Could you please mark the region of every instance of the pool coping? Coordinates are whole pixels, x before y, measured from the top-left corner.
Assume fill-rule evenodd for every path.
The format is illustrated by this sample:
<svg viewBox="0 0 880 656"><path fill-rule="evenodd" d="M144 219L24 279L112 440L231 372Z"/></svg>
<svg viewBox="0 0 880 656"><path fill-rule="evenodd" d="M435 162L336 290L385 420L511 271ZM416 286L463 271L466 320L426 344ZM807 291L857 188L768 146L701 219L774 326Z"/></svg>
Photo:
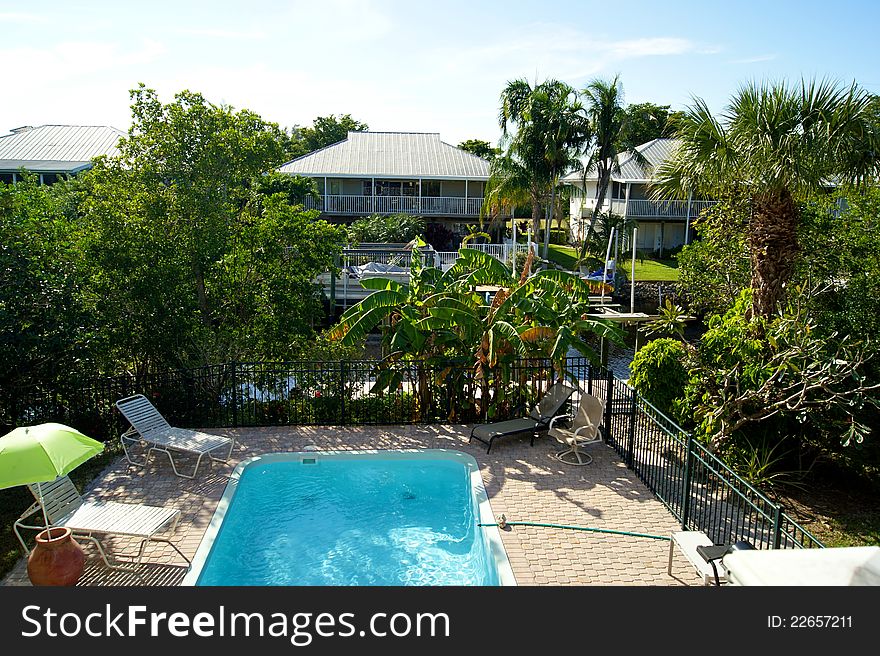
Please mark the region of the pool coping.
<svg viewBox="0 0 880 656"><path fill-rule="evenodd" d="M470 470L471 489L479 510L478 526L487 540L489 552L495 564L500 586L517 586L516 580L491 508L478 463L474 457L466 453L451 449L399 449L341 450L333 449L267 453L242 460L230 475L226 486L193 558L189 569L180 586L195 586L209 555L245 468L256 461L287 461L306 458L318 458L330 456L342 460L365 456L380 456L395 459L431 459L441 455L444 459L460 461Z"/></svg>

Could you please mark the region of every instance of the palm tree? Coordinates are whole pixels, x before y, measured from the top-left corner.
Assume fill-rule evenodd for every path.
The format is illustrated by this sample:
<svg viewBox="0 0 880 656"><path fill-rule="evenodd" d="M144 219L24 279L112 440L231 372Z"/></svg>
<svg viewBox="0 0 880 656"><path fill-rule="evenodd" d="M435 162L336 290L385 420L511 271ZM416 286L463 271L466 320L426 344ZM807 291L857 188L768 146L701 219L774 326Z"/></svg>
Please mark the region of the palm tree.
<svg viewBox="0 0 880 656"><path fill-rule="evenodd" d="M537 234L543 188L536 184L526 167L511 153L505 153L493 159L490 163L490 175L486 185L480 216L481 222L488 217L489 224L487 229L491 232L492 225L509 213L512 218L516 207L532 204L532 233Z"/></svg>
<svg viewBox="0 0 880 656"><path fill-rule="evenodd" d="M623 141L626 125L626 114L624 110L623 88L618 74L610 81L597 79L590 82L582 91L594 138L593 146L583 170L584 178L591 168L595 167L598 177L596 199L587 233L584 237L579 259L584 259L602 205L606 196L612 173L618 169L618 158L620 145Z"/></svg>
<svg viewBox="0 0 880 656"><path fill-rule="evenodd" d="M678 125L676 137L682 142L675 155L659 168L652 193L657 198L669 198L688 191L719 197L746 194L752 207L747 236L751 263L752 317L772 316L794 271L795 259L799 249L797 234L799 219L798 202L833 185L859 185L876 178L880 167L880 126L874 106L875 98L854 83L847 87L831 81L803 81L797 86L782 83L747 83L735 94L718 120L713 116L704 100L696 99Z"/></svg>
<svg viewBox="0 0 880 656"><path fill-rule="evenodd" d="M549 205L545 208L544 255L548 253L550 231L555 205L555 195L559 177L576 163L576 156L589 140L589 122L573 88L561 81L549 79L533 88L525 79L510 81L502 92L499 122L502 129L502 141L507 150L492 171L498 176L514 174L520 189L528 188L532 207L533 230L537 235L542 206L549 201ZM508 128L512 123L516 128L515 136L509 133ZM489 183L491 188L501 185Z"/></svg>

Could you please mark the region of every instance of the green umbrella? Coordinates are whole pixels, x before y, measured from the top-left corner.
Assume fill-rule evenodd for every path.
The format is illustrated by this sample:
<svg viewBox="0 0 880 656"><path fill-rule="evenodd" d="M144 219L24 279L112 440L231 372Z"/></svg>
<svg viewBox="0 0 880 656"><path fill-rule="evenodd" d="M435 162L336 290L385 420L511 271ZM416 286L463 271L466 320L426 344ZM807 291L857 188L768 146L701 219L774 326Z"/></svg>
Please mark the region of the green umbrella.
<svg viewBox="0 0 880 656"><path fill-rule="evenodd" d="M37 483L41 506L44 505L40 486L41 482L52 481L64 475L103 450L104 445L72 428L58 423L45 423L40 425L19 427L0 438L0 489ZM44 518L48 529L49 523L44 506L43 509Z"/></svg>

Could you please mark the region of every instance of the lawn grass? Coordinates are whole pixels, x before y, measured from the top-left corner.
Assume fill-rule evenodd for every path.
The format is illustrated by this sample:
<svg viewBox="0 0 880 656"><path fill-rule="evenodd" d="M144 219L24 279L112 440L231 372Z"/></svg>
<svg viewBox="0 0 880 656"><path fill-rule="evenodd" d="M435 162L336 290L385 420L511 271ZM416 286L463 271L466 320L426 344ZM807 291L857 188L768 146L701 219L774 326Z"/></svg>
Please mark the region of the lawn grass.
<svg viewBox="0 0 880 656"><path fill-rule="evenodd" d="M13 524L35 499L25 485L0 490L0 580L14 567L18 559L23 556L19 543L13 532ZM123 452L117 440L106 444L102 453L76 468L69 476L80 492ZM29 546L33 545L34 530L22 533L29 542Z"/></svg>
<svg viewBox="0 0 880 656"><path fill-rule="evenodd" d="M640 262L637 258L635 269L635 281L653 281L674 282L678 280L678 267L676 259L653 260L645 259ZM574 270L578 255L577 249L569 246L550 244L549 260L569 270ZM631 263L627 262L624 270L629 277Z"/></svg>

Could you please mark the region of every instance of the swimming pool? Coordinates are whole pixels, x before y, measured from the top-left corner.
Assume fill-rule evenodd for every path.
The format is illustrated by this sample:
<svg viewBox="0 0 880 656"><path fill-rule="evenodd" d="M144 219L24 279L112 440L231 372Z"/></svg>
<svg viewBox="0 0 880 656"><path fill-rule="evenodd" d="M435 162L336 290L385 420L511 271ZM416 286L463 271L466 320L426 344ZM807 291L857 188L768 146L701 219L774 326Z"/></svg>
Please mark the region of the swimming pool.
<svg viewBox="0 0 880 656"><path fill-rule="evenodd" d="M495 522L475 459L467 454L449 450L416 450L408 451L316 451L262 455L242 462L233 472L183 584L186 585L516 585L497 527L477 524Z"/></svg>

